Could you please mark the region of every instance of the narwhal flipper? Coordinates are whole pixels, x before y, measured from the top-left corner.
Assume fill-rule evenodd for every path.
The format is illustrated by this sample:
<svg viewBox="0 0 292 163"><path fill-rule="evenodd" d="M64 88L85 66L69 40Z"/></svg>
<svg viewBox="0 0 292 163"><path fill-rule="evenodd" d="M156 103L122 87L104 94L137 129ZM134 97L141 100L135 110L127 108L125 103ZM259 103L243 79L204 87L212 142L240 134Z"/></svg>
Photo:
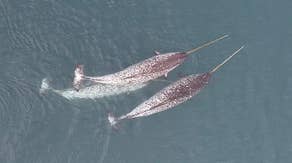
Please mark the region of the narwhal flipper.
<svg viewBox="0 0 292 163"><path fill-rule="evenodd" d="M159 52L155 50L154 53L156 55L160 55L160 52Z"/></svg>

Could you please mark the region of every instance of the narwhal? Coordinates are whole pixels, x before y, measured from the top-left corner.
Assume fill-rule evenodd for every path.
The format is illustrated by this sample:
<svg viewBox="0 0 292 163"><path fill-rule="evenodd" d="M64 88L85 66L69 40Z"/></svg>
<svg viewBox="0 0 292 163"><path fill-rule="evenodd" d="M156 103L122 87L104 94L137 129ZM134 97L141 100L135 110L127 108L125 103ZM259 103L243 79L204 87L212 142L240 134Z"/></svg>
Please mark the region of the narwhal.
<svg viewBox="0 0 292 163"><path fill-rule="evenodd" d="M211 71L199 74L193 74L182 78L166 87L154 95L150 98L139 105L130 112L126 114L119 117L114 117L111 113L108 115L108 119L111 125L111 126L115 126L119 121L127 119L132 119L140 117L145 117L157 113L167 110L176 106L188 100L199 93L208 83L213 73L215 72L223 65L228 61L242 49L245 47L243 46L237 50L220 64L215 67Z"/></svg>
<svg viewBox="0 0 292 163"><path fill-rule="evenodd" d="M94 83L96 84L89 85L77 91L73 88L60 89L56 89L51 86L49 80L46 78L44 78L41 83L40 92L42 94L43 94L50 91L51 92L55 93L64 97L69 100L82 99L96 99L101 98L118 95L132 92L147 86L148 83L129 84L127 85L113 85Z"/></svg>
<svg viewBox="0 0 292 163"><path fill-rule="evenodd" d="M185 52L172 52L161 54L156 51L154 56L139 62L124 69L118 72L102 76L88 76L84 75L84 70L83 72L84 66L78 64L74 72L73 87L77 90L79 90L83 80L89 80L96 83L99 83L115 85L122 85L129 84L142 83L159 78L159 77L163 76L167 77L168 73L183 63L187 56L199 50L223 39L229 36L225 35L213 40L208 42L200 46Z"/></svg>

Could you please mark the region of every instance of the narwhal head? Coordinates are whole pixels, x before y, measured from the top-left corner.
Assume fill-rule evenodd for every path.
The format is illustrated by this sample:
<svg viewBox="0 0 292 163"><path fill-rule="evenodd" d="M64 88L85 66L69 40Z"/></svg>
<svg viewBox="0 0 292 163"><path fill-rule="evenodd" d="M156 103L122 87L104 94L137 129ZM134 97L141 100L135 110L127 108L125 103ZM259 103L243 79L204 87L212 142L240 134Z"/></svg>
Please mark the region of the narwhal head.
<svg viewBox="0 0 292 163"><path fill-rule="evenodd" d="M187 57L187 54L184 52L175 52L173 55L169 56L167 60L167 64L171 66L175 66L179 65L183 63Z"/></svg>
<svg viewBox="0 0 292 163"><path fill-rule="evenodd" d="M207 72L200 75L202 76L200 77L202 82L207 84L210 79L211 75L211 73Z"/></svg>

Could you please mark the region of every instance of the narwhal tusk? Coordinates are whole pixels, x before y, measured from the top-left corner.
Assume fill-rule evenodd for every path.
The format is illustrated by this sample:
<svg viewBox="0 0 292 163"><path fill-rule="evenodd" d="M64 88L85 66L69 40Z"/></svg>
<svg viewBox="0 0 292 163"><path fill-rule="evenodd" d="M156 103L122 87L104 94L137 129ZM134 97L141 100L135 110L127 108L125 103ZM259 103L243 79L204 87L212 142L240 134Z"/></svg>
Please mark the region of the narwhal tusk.
<svg viewBox="0 0 292 163"><path fill-rule="evenodd" d="M222 66L227 62L235 55L245 47L243 46L237 50L231 55L227 58L220 64L215 67L215 68L210 71L211 74L215 72Z"/></svg>
<svg viewBox="0 0 292 163"><path fill-rule="evenodd" d="M202 45L200 45L200 46L185 52L187 55L188 55L197 51L201 49L217 42L227 37L229 37L229 35L226 35L222 36L214 40L208 42Z"/></svg>

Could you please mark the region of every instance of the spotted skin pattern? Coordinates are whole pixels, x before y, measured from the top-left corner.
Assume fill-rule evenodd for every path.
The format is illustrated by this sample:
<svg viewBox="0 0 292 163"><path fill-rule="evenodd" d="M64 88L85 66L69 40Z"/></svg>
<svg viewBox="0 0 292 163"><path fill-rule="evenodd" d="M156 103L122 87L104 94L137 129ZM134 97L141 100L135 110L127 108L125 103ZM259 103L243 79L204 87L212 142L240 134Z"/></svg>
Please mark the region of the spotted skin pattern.
<svg viewBox="0 0 292 163"><path fill-rule="evenodd" d="M174 53L169 53L157 55L140 62L130 66L123 70L112 74L102 76L94 77L84 77L92 81L105 84L122 85L126 84L130 84L143 83L157 78L166 75L171 71L181 64L183 63L187 56L186 54L181 52L180 53L172 52Z"/></svg>
<svg viewBox="0 0 292 163"><path fill-rule="evenodd" d="M147 116L172 108L188 100L200 92L201 89L203 88L207 85L211 75L210 73L202 73L204 74L190 75L181 79L166 87L144 102L138 106L129 113L118 118L117 120L130 119Z"/></svg>

